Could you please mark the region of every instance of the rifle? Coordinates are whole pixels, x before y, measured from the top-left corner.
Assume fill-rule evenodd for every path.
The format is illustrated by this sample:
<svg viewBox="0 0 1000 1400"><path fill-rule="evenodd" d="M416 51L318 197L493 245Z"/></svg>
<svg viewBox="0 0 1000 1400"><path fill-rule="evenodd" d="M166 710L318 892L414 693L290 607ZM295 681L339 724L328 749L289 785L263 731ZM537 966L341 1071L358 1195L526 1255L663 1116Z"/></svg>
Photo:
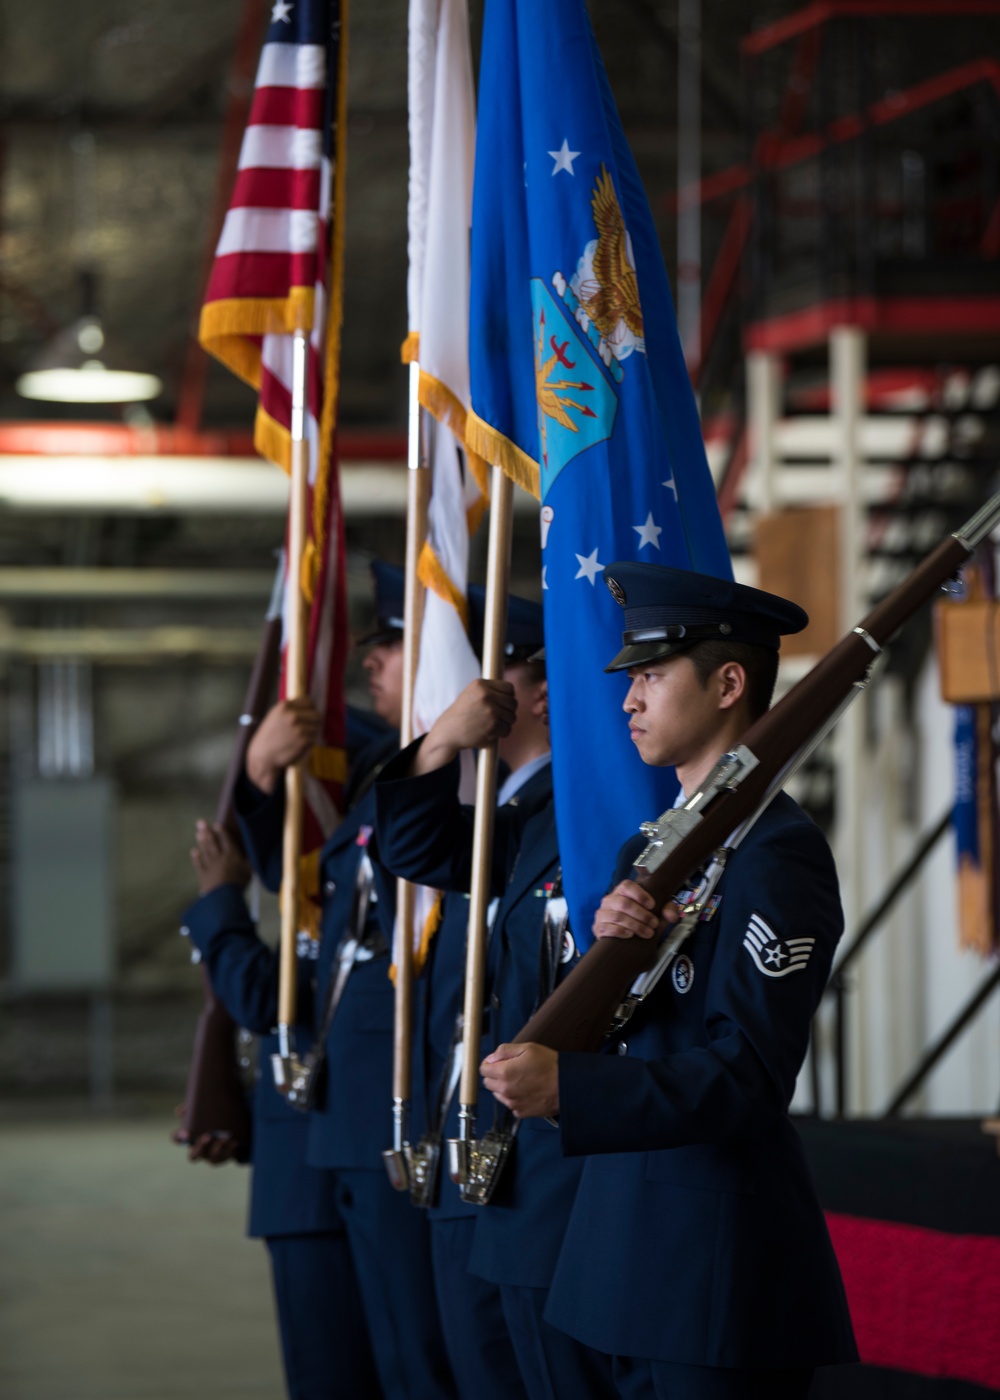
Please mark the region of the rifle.
<svg viewBox="0 0 1000 1400"><path fill-rule="evenodd" d="M676 897L683 910L681 920L658 942L654 939L599 939L515 1037L515 1043L535 1042L562 1051L596 1051L608 1030L620 1028L655 985L693 927L724 870L729 855L798 766L867 683L872 664L884 646L938 588L951 579L1000 520L1000 493L996 494L960 529L946 539L767 713L752 725L735 751L724 754L697 791L680 807L641 827L650 842L637 859L633 879L651 894L660 908Z"/></svg>
<svg viewBox="0 0 1000 1400"><path fill-rule="evenodd" d="M239 1028L216 997L204 965L201 972L205 1000L197 1023L185 1095L184 1132L189 1143L206 1133L233 1135L241 1147L237 1155L244 1159L250 1140L250 1122L238 1062L236 1039ZM239 720L239 731L217 804L215 823L224 826L231 837L242 846L233 810L234 791L243 767L248 746L275 693L280 662L282 629L281 606L285 565L282 559L277 572L275 585Z"/></svg>

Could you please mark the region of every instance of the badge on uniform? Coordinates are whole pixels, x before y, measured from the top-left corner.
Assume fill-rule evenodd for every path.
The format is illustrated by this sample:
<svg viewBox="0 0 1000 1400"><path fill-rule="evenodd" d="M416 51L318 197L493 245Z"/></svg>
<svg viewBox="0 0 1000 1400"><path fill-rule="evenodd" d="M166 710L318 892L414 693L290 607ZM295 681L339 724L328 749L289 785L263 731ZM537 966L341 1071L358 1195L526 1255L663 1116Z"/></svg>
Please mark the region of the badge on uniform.
<svg viewBox="0 0 1000 1400"><path fill-rule="evenodd" d="M358 830L357 836L354 844L365 849L369 842L374 829L372 825L361 825Z"/></svg>
<svg viewBox="0 0 1000 1400"><path fill-rule="evenodd" d="M672 980L675 990L681 994L686 994L691 988L694 978L694 968L691 958L685 954L681 954L674 962L672 972Z"/></svg>
<svg viewBox="0 0 1000 1400"><path fill-rule="evenodd" d="M795 971L803 970L807 964L816 940L812 937L781 939L758 913L753 912L743 942L757 968L763 975L774 978L786 976Z"/></svg>

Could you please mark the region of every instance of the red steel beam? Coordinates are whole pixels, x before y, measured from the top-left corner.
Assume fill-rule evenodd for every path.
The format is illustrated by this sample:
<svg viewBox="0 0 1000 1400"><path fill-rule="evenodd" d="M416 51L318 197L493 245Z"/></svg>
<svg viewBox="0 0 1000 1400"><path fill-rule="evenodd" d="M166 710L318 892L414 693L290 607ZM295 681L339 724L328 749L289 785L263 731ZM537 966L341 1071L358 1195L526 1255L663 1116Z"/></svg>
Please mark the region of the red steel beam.
<svg viewBox="0 0 1000 1400"><path fill-rule="evenodd" d="M1000 297L930 297L846 298L836 299L751 325L747 328L744 339L745 349L787 353L825 343L832 328L841 325L854 325L873 333L920 336L996 334L1000 321Z"/></svg>
<svg viewBox="0 0 1000 1400"><path fill-rule="evenodd" d="M755 55L779 46L818 26L839 18L853 16L888 18L952 17L958 15L1000 16L1000 0L818 0L820 1L747 35L740 43L743 54Z"/></svg>
<svg viewBox="0 0 1000 1400"><path fill-rule="evenodd" d="M0 454L16 455L125 457L130 456L255 456L252 433L244 430L195 431L175 426L134 427L124 424L105 423L28 421L0 422ZM356 430L338 433L338 456L345 461L405 461L407 453L406 434L389 430L364 431Z"/></svg>
<svg viewBox="0 0 1000 1400"><path fill-rule="evenodd" d="M758 164L765 169L786 168L818 154L827 146L857 138L869 126L883 126L905 117L914 111L985 81L991 82L1000 94L1000 62L983 57L871 104L865 117L854 114L831 123L824 132L813 132L797 138L783 140L770 133L763 133L758 140ZM736 165L692 185L679 194L678 209L700 199L703 204L747 187L752 182L754 171L748 165Z"/></svg>

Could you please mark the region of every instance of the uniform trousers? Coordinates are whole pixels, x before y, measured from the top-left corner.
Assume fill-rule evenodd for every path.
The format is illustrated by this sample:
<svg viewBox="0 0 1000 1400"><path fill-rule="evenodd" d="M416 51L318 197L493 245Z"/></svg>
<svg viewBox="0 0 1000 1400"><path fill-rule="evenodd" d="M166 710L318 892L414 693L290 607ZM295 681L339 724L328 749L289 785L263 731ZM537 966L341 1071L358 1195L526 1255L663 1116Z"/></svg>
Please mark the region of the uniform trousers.
<svg viewBox="0 0 1000 1400"><path fill-rule="evenodd" d="M618 1393L612 1378L611 1358L586 1346L545 1321L543 1315L548 1295L548 1289L500 1284L503 1312L520 1371L531 1400L617 1400Z"/></svg>
<svg viewBox="0 0 1000 1400"><path fill-rule="evenodd" d="M368 1325L378 1373L385 1400L455 1400L457 1393L447 1357L434 1291L429 1285L432 1274L429 1234L424 1213L414 1209L407 1194L394 1190L380 1165L379 1170L335 1169L337 1210L343 1222Z"/></svg>
<svg viewBox="0 0 1000 1400"><path fill-rule="evenodd" d="M363 1396L377 1400L381 1393L365 1319L344 1233L338 1232L267 1237L272 1276L289 1400L355 1400Z"/></svg>
<svg viewBox="0 0 1000 1400"><path fill-rule="evenodd" d="M468 1263L476 1221L472 1216L452 1219L430 1219L435 1290L449 1357L460 1395L478 1400L528 1400L508 1333L498 1286L468 1273Z"/></svg>
<svg viewBox="0 0 1000 1400"><path fill-rule="evenodd" d="M687 1366L627 1357L614 1357L614 1377L622 1400L807 1400L813 1375L812 1367L783 1370Z"/></svg>

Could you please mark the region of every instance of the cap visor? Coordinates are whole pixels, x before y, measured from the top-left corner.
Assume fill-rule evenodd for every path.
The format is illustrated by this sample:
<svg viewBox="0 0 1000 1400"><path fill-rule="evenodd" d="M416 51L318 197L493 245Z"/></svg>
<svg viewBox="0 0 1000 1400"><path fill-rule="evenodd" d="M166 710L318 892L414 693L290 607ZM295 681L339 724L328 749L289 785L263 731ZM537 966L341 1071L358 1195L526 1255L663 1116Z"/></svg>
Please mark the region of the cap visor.
<svg viewBox="0 0 1000 1400"><path fill-rule="evenodd" d="M604 668L607 674L625 670L651 662L664 659L685 649L686 643L650 642L651 643L627 645L619 652L609 665Z"/></svg>
<svg viewBox="0 0 1000 1400"><path fill-rule="evenodd" d="M404 633L398 628L389 628L375 631L355 640L355 648L365 648L380 645L386 645L401 641Z"/></svg>

